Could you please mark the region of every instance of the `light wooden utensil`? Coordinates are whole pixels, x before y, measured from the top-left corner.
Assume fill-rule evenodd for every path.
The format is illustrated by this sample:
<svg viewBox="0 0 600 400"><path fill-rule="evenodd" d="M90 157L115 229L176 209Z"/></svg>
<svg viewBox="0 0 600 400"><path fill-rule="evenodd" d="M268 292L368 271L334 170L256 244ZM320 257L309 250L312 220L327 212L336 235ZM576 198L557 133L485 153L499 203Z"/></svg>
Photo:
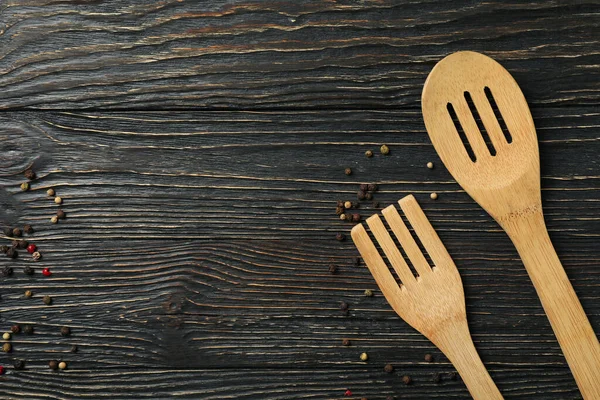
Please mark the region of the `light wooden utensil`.
<svg viewBox="0 0 600 400"><path fill-rule="evenodd" d="M458 52L446 57L435 66L426 81L422 96L422 110L426 127L434 147L448 170L469 195L502 226L518 250L581 392L586 400L600 400L600 345L551 243L544 220L541 202L539 157L536 131L527 103L517 83L501 65L487 56L473 52ZM465 136L473 154L469 155L460 134ZM490 138L491 145L485 144L483 132Z"/></svg>
<svg viewBox="0 0 600 400"><path fill-rule="evenodd" d="M401 208L423 246L429 255L434 265L430 266L393 204L382 211L383 216L418 274L416 279L380 218L377 214L368 218L366 222L400 280L402 284L398 284L361 223L352 228L351 236L361 255L386 299L399 316L434 343L451 361L461 376L473 398L481 400L503 399L479 357L472 341L467 323L464 294L461 279L456 267L441 241L413 196L409 195L398 201Z"/></svg>

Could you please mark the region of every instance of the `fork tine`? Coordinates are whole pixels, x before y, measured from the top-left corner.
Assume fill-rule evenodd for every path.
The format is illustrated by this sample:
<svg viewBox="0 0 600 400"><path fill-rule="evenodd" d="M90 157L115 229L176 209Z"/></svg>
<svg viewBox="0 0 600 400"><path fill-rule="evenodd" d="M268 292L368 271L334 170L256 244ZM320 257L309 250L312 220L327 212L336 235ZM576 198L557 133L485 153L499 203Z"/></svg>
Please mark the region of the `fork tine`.
<svg viewBox="0 0 600 400"><path fill-rule="evenodd" d="M375 214L367 219L366 222L388 259L403 284L409 285L415 281L415 277L396 246L380 218L379 215Z"/></svg>
<svg viewBox="0 0 600 400"><path fill-rule="evenodd" d="M395 310L397 309L397 301L400 301L401 291L392 274L389 270L387 265L379 254L377 249L371 240L362 224L358 224L352 228L351 233L352 238L358 250L385 297Z"/></svg>
<svg viewBox="0 0 600 400"><path fill-rule="evenodd" d="M405 215L412 226L427 252L430 256L435 266L438 267L450 265L454 265L452 260L446 249L416 200L411 194L399 200L400 206Z"/></svg>
<svg viewBox="0 0 600 400"><path fill-rule="evenodd" d="M470 145L475 155L476 159L490 154L482 134L477 125L474 117L465 98L462 97L456 101L452 102L452 105Z"/></svg>
<svg viewBox="0 0 600 400"><path fill-rule="evenodd" d="M470 92L475 106L477 110L494 147L497 151L505 147L508 143L501 128L498 120L495 115L491 105L488 100L483 89Z"/></svg>
<svg viewBox="0 0 600 400"><path fill-rule="evenodd" d="M422 276L432 271L429 265L400 215L394 206L391 205L381 211L401 245L419 275Z"/></svg>

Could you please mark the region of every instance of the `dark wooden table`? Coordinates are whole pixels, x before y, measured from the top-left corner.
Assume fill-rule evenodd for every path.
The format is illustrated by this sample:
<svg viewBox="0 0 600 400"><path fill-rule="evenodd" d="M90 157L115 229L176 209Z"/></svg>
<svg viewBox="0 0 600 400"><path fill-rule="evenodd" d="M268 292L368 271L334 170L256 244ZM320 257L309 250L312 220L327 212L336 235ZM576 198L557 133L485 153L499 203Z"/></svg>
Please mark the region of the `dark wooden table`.
<svg viewBox="0 0 600 400"><path fill-rule="evenodd" d="M342 399L349 388L354 398L469 399L464 383L446 379L453 367L443 355L391 311L365 267L351 265L357 253L351 241L337 242L334 236L351 228L335 215L336 200L354 200L360 182L379 183L376 199L383 207L412 192L417 197L462 272L469 320L476 347L506 399L580 399L580 395L531 284L512 244L494 221L462 191L441 164L423 127L419 97L428 72L441 57L458 50L478 50L497 59L514 75L528 99L538 130L542 167L543 201L551 237L594 328L600 331L600 223L600 135L600 2L586 2L329 0L233 1L147 0L0 0L0 192L2 225L32 224L43 259L34 264L24 251L16 262L2 257L0 267L14 266L14 276L1 278L1 330L15 323L34 325L34 335L14 335L12 353L1 355L0 399ZM63 199L67 219L55 225L48 221L58 208L45 193L53 187ZM32 164L38 176L28 192L20 192L23 171ZM50 359L68 361L68 369L57 373L47 367ZM26 360L26 370L16 371L12 366L14 359ZM365 216L377 210L365 202L359 211ZM21 272L26 264L37 268L33 278ZM71 326L71 337L60 337L60 326ZM341 300L351 305L347 316L338 309ZM387 157L377 151L384 142L392 149ZM387 362L396 366L393 375L382 371ZM50 266L54 275L46 279L39 271ZM52 307L42 304L44 294L54 298ZM401 383L404 373L413 377L412 386ZM330 263L340 267L337 276L328 273ZM431 380L434 373L444 374L441 384ZM424 362L425 353L434 354L434 363ZM365 288L376 291L373 298L363 296ZM369 353L368 363L358 360L361 352ZM363 154L368 148L377 154L369 160ZM32 299L23 298L27 288L35 292ZM342 338L351 338L352 346L342 347Z"/></svg>

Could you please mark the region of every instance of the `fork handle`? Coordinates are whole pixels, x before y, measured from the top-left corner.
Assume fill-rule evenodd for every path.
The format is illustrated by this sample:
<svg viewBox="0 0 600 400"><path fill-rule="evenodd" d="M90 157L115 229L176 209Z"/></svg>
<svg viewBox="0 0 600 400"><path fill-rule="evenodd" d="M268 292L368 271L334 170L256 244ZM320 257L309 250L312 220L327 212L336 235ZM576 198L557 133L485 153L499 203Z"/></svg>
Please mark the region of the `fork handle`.
<svg viewBox="0 0 600 400"><path fill-rule="evenodd" d="M545 224L543 216L541 212L520 217L502 224L515 246L526 268L548 317L555 334L584 400L595 400L600 399L600 345L597 337L568 278L551 242Z"/></svg>
<svg viewBox="0 0 600 400"><path fill-rule="evenodd" d="M450 360L460 375L471 395L476 400L502 400L503 397L490 376L480 358L476 350L470 334L466 318L448 324L442 331L438 332L431 339Z"/></svg>

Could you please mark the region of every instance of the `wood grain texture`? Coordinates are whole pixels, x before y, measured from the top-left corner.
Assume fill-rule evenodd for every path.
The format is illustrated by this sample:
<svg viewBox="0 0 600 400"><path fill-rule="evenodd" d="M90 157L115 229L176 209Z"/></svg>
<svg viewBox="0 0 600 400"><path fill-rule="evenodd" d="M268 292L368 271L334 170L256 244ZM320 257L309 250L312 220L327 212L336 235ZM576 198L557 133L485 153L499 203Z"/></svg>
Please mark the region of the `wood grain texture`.
<svg viewBox="0 0 600 400"><path fill-rule="evenodd" d="M0 108L80 109L85 108L135 109L210 108L237 109L290 109L416 107L426 75L437 61L451 52L468 49L483 52L499 61L521 82L527 82L525 94L532 104L593 105L598 103L600 5L596 2L499 1L477 2L467 1L315 0L255 1L249 0L198 2L175 0L134 1L130 0L4 0L0 5Z"/></svg>
<svg viewBox="0 0 600 400"><path fill-rule="evenodd" d="M0 392L4 398L156 398L341 399L347 385L358 396L380 399L391 393L414 399L469 398L464 384L447 382L437 386L429 381L433 372L451 372L452 367L433 345L397 318L380 294L368 299L362 291L377 288L366 268L350 265L356 251L350 241L336 242L334 234L351 228L334 214L336 199L353 199L360 182L380 183L376 198L384 207L408 193L414 193L460 270L466 292L469 323L477 349L506 399L580 399L577 388L517 253L504 233L456 184L438 160L416 111L347 111L231 112L4 112L0 117L0 179L4 221L14 224L32 223L36 229L35 240L45 257L35 265L52 267L53 278L27 277L19 271L28 258L18 259L14 277L2 278L0 310L5 330L14 322L36 324L36 335L14 337L14 354L1 356L1 364L20 357L28 360L28 370L4 375ZM550 235L594 328L600 328L598 221L600 198L597 149L600 115L595 107L543 107L532 109L540 140L543 198ZM51 186L63 197L67 219L55 226L47 221L57 208L44 193ZM29 192L20 192L21 170L33 163L39 177ZM70 371L57 375L46 369L48 359L68 360ZM364 158L364 150L390 144L391 155ZM66 324L73 328L73 336L63 339L57 329ZM416 384L404 388L399 375L412 374ZM396 374L385 374L382 367L389 361L396 366ZM339 310L340 300L351 304L348 317ZM50 308L40 301L45 293L56 299ZM21 295L29 287L37 295L27 302ZM331 262L341 267L337 276L327 273ZM375 210L365 203L359 210L365 217ZM428 351L437 359L430 365L422 360ZM357 357L365 350L371 358L365 365ZM341 338L351 338L353 346L342 347ZM67 352L73 343L80 345L78 354ZM436 202L428 199L432 190L441 194ZM342 171L349 165L355 173L346 177ZM432 171L424 166L429 160L437 165ZM0 258L0 266L12 264L7 258Z"/></svg>

